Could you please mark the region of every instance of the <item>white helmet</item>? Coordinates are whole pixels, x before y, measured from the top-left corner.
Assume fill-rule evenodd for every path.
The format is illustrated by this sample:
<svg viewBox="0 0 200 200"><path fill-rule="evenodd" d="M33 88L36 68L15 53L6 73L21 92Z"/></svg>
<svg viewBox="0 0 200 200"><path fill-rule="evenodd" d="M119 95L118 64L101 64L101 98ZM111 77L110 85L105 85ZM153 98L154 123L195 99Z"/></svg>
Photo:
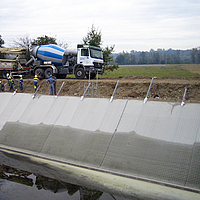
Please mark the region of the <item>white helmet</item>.
<svg viewBox="0 0 200 200"><path fill-rule="evenodd" d="M19 75L19 77L22 77L22 75Z"/></svg>
<svg viewBox="0 0 200 200"><path fill-rule="evenodd" d="M37 78L37 75L35 75L35 78Z"/></svg>

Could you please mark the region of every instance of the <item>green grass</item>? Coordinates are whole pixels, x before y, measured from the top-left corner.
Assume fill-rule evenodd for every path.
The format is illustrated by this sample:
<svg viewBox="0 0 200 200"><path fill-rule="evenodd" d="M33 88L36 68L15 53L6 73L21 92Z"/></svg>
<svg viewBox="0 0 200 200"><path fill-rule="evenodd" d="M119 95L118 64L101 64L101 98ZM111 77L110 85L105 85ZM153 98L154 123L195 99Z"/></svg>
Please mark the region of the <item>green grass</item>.
<svg viewBox="0 0 200 200"><path fill-rule="evenodd" d="M106 78L119 77L134 76L155 77L153 76L160 77L200 77L200 68L200 64L196 65L188 64L180 65L169 65L163 66L165 65L158 66L160 65L154 66L151 65L147 66L133 66L135 65L127 66L119 66L118 70L114 70L113 72L106 72L102 75L99 75L99 78ZM193 68L197 68L199 69L198 71L199 73L193 73L189 70ZM67 75L67 77L75 78L75 76L73 75Z"/></svg>
<svg viewBox="0 0 200 200"><path fill-rule="evenodd" d="M112 72L107 72L100 76L102 78L120 77L131 76L146 76L155 77L153 76L160 77L200 77L200 74L190 72L189 70L183 68L182 65L167 65L165 66L121 66L117 69L119 70L115 70Z"/></svg>

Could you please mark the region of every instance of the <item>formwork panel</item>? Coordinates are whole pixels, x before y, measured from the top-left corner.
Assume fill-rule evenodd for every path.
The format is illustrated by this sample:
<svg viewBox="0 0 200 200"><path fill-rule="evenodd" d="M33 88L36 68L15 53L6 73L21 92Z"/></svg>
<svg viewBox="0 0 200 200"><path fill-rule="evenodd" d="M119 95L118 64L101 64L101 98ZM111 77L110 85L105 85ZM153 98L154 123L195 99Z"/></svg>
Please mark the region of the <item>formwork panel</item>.
<svg viewBox="0 0 200 200"><path fill-rule="evenodd" d="M30 111L28 123L33 124L38 124L43 123L43 120L44 122L46 116L52 105L55 100L55 97L53 96L41 96L38 100L37 104L32 111L31 113ZM54 115L54 113L51 113L51 115Z"/></svg>
<svg viewBox="0 0 200 200"><path fill-rule="evenodd" d="M15 100L15 98L18 99L17 104L13 110L11 115L10 116L8 120L10 122L14 122L18 121L26 109L29 104L32 100L32 95L30 94L16 94L14 98Z"/></svg>
<svg viewBox="0 0 200 200"><path fill-rule="evenodd" d="M118 127L121 118L124 110L127 103L127 101L119 100L113 100L112 103L110 103L106 111L106 113L104 117L104 119L101 124L99 130L103 132L115 132Z"/></svg>
<svg viewBox="0 0 200 200"><path fill-rule="evenodd" d="M56 98L54 97L52 98L55 98L55 101L53 101L53 103L49 108L49 109L44 118L43 123L46 124L55 124L62 112L66 104L67 104L68 98L61 96Z"/></svg>
<svg viewBox="0 0 200 200"><path fill-rule="evenodd" d="M99 99L85 98L82 102L81 100L69 124L70 127L86 130L93 131L100 129L100 127L103 120L104 122L104 116L105 116L110 103L107 99Z"/></svg>
<svg viewBox="0 0 200 200"><path fill-rule="evenodd" d="M0 109L0 115L4 109L9 102L12 97L13 97L12 93L4 93L2 92L0 96L0 100L1 104Z"/></svg>
<svg viewBox="0 0 200 200"><path fill-rule="evenodd" d="M143 106L144 105L142 101L128 101L128 102L124 111L119 125L117 129L118 132L130 132L135 130L135 126L136 126L139 115Z"/></svg>
<svg viewBox="0 0 200 200"><path fill-rule="evenodd" d="M16 107L20 106L18 105L22 98L22 96L20 95L16 95L11 97L7 103L7 105L5 105L4 110L3 109L0 115L0 130L3 126L8 120L16 108ZM21 113L19 111L18 115L19 117Z"/></svg>
<svg viewBox="0 0 200 200"><path fill-rule="evenodd" d="M66 101L62 111L59 116L55 124L55 125L68 126L74 114L75 113L80 102L80 98L74 97L66 97L67 99L67 101Z"/></svg>
<svg viewBox="0 0 200 200"><path fill-rule="evenodd" d="M200 106L197 104L188 104L182 107L179 107L179 111L180 113L179 117L175 130L175 137L173 138L173 142L189 144L194 144L196 141L197 137L200 127Z"/></svg>
<svg viewBox="0 0 200 200"><path fill-rule="evenodd" d="M35 111L37 107L38 105L39 107L38 101L39 103L39 98L34 98L36 99L31 99L28 103L27 101L28 105L27 107L26 105L26 108L22 115L20 116L19 121L19 122L24 123L30 123L31 125L31 121L35 119L33 119L34 113L34 111L36 115L39 114L35 112Z"/></svg>

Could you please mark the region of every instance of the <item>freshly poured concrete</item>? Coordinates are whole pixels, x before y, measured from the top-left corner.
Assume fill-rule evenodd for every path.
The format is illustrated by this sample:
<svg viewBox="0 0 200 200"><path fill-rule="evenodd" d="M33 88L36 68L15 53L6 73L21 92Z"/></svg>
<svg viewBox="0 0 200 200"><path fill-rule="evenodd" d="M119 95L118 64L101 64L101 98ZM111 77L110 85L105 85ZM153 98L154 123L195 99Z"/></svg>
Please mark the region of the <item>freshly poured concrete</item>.
<svg viewBox="0 0 200 200"><path fill-rule="evenodd" d="M184 188L189 190L200 191L200 104L187 104L182 107L178 103L156 102L149 101L144 105L143 101L127 100L114 100L111 104L109 99L86 98L82 101L77 97L67 97L39 96L33 99L31 94L19 94L13 95L9 93L0 93L0 100L2 103L0 110L0 146L3 151L8 150L17 152L26 155L44 159L55 160L55 161L76 166L92 169L96 171L107 172L126 177L150 180L168 185L175 185L179 188Z"/></svg>

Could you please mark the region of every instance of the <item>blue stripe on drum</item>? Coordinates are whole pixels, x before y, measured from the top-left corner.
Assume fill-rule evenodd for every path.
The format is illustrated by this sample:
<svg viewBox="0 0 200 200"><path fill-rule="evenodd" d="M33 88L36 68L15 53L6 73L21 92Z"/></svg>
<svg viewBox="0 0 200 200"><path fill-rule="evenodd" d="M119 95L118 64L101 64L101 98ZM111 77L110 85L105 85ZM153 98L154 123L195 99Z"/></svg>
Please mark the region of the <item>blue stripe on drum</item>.
<svg viewBox="0 0 200 200"><path fill-rule="evenodd" d="M44 56L50 59L50 61L53 57L54 58L58 59L62 61L62 59L63 55L61 55L49 52L38 50L37 55L38 57L42 59L43 55Z"/></svg>
<svg viewBox="0 0 200 200"><path fill-rule="evenodd" d="M56 45L52 45L53 44L49 45L44 45L40 46L40 47L37 52L37 57L43 61L52 61L53 64L58 65L62 65L62 58L64 53L64 49L63 49L60 47Z"/></svg>
<svg viewBox="0 0 200 200"><path fill-rule="evenodd" d="M56 45L52 44L48 45L44 45L47 47L48 47L61 51L63 53L64 53L64 49ZM41 47L42 47L42 46L41 45Z"/></svg>

